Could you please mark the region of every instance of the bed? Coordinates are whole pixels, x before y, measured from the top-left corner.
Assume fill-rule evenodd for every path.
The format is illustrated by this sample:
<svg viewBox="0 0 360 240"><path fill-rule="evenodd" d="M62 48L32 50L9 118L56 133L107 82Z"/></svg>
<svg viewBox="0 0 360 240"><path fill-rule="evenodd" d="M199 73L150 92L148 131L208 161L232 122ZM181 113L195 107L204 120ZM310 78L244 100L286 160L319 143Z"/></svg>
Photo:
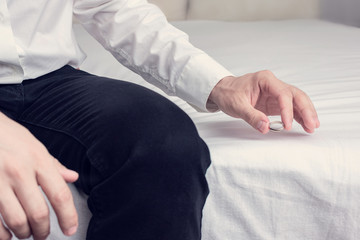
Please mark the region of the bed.
<svg viewBox="0 0 360 240"><path fill-rule="evenodd" d="M275 239L280 240L301 240L308 239L321 240L360 240L360 53L360 28L347 26L311 18L258 21L178 20L171 23L189 34L192 43L205 51L236 75L267 69L271 70L279 78L304 90L312 99L318 112L322 126L313 134L306 134L296 122L291 131L271 132L264 136L254 130L243 121L229 117L222 113L199 113L185 102L175 97L166 96L188 113L195 123L201 136L209 146L212 158L212 164L207 173L210 191L203 213L202 240ZM96 74L136 82L164 95L161 91L146 82L138 76L124 68L79 26L75 24L75 32L83 50L87 53L88 57L81 68ZM52 212L52 234L48 239L84 239L86 228L90 215L86 207L86 198L70 184L80 216L80 226L76 235L68 238L62 236ZM271 117L273 121L279 117Z"/></svg>

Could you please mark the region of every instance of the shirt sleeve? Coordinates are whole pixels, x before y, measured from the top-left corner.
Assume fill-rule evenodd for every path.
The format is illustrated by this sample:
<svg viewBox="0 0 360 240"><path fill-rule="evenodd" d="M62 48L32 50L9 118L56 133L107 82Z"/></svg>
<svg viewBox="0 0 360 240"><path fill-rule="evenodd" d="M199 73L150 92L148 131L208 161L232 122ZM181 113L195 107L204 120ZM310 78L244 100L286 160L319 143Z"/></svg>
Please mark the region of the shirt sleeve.
<svg viewBox="0 0 360 240"><path fill-rule="evenodd" d="M166 18L159 8L145 0L74 0L74 15L90 34L94 36L120 63L142 76L145 80L157 86L170 95L175 95L183 99L200 111L211 111L216 109L207 109L206 105L210 92L220 79L232 74L204 52L190 44L187 34L177 29L167 22Z"/></svg>

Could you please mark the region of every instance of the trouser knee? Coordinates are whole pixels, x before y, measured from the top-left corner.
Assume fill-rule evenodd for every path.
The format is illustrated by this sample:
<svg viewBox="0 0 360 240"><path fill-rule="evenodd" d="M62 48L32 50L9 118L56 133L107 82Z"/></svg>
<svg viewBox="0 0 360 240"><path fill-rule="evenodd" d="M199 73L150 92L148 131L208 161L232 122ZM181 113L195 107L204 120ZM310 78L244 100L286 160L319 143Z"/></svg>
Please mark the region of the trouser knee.
<svg viewBox="0 0 360 240"><path fill-rule="evenodd" d="M134 119L135 129L129 128L129 141L125 143L120 142L116 148L132 143L129 149L118 151L120 156L113 156L115 160L121 158L121 164L108 168L106 180L95 186L89 198L89 205L94 217L90 225L101 229L102 234L109 233L109 237L119 236L125 239L151 239L149 235L159 240L166 239L200 239L201 232L200 230L202 209L209 191L205 176L206 170L210 163L210 158L208 148L198 134L196 128L191 120L182 110L170 103L161 104L157 102L148 107L149 111L143 111L143 118ZM117 219L115 223L101 223L96 219L107 219ZM144 226L141 232L137 231L138 226ZM116 233L110 229L117 229ZM121 230L116 226L122 226ZM119 138L123 137L119 133ZM92 232L93 237L96 233Z"/></svg>

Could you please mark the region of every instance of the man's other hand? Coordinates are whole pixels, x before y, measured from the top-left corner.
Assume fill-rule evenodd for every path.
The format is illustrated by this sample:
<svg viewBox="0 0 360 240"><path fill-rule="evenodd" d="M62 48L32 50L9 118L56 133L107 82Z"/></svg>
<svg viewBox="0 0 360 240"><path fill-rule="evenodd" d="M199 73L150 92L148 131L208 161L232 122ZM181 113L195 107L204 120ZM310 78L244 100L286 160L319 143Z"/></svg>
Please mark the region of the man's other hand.
<svg viewBox="0 0 360 240"><path fill-rule="evenodd" d="M11 239L11 231L20 239L27 238L33 236L34 240L46 239L50 232L50 223L49 210L45 199L39 187L40 185L54 209L60 226L65 235L71 235L75 233L78 225L78 218L71 192L66 183L76 181L78 177L77 173L66 168L50 155L45 147L24 127L0 113L0 212L4 222L0 221L0 239Z"/></svg>
<svg viewBox="0 0 360 240"><path fill-rule="evenodd" d="M315 129L319 127L320 123L315 109L309 97L304 92L297 88L283 82L276 78L272 72L268 71L262 71L238 77L229 76L222 79L215 87L210 94L208 103L216 104L219 109L230 116L243 119L253 127L262 133L267 133L269 130L269 120L267 116L274 115L280 115L285 129L290 130L292 126L293 119L300 123L305 131L309 133L313 133Z"/></svg>

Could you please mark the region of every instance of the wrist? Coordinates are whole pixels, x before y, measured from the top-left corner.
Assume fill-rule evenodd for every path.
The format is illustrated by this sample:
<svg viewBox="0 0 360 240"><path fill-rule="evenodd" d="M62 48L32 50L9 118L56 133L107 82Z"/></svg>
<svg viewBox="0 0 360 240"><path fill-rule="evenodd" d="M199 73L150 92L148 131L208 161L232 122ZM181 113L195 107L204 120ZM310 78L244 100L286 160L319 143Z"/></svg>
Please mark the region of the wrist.
<svg viewBox="0 0 360 240"><path fill-rule="evenodd" d="M219 81L212 90L209 96L206 106L209 111L215 111L219 110L219 100L223 94L224 87L228 81L236 77L232 76L226 76Z"/></svg>

